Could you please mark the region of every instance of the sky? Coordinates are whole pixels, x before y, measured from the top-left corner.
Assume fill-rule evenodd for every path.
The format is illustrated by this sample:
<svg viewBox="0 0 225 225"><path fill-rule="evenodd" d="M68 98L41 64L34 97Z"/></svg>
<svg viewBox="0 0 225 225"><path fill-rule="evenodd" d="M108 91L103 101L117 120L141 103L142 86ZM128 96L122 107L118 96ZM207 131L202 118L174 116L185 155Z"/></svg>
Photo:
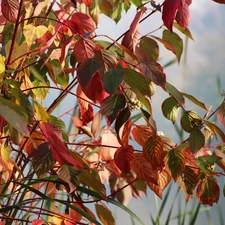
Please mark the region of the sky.
<svg viewBox="0 0 225 225"><path fill-rule="evenodd" d="M221 89L225 91L225 24L224 26L225 18L225 5L221 5L209 0L193 0L190 7L191 17L189 28L195 41L188 39L188 46L186 67L182 58L179 66L177 63L172 66L165 69L167 77L167 81L176 86L179 90L193 95L198 99L206 103L207 107L211 107L215 110L222 100L218 88L217 81L219 76L221 84ZM106 33L111 37L116 38L120 36L125 30L129 28L131 22L136 13L136 9L132 8L128 13L123 16L120 22L116 26L115 22L103 16L97 31L98 34ZM155 216L156 210L156 205L153 193L149 190L147 199L144 195L142 200L137 200L133 199L128 205L146 224L150 224L150 213ZM168 95L159 88L157 88L157 95L152 97L152 102L154 109L154 117L158 125L158 130L163 130L166 136L173 136L176 141L176 133L171 126L171 122L163 118L160 107L162 102ZM160 15L156 15L151 17L139 26L141 33L140 37L145 34L158 28L161 24ZM117 219L117 225L132 224L129 215L115 207L114 214ZM218 225L218 207L225 206L223 195L220 202L211 208L210 211L215 225ZM160 46L161 56L159 61L162 65L174 57L172 53ZM205 213L201 213L196 224L210 224ZM187 102L186 107L197 111L200 115L204 115L204 111ZM172 197L170 197L170 202L173 202L174 194L178 187L173 183ZM193 199L187 206L193 210ZM175 215L179 207L175 203L174 210ZM184 204L184 195L181 194L182 204ZM220 180L221 184L225 183L222 177ZM170 224L174 225L177 224L175 220ZM160 36L161 31L154 33ZM166 213L161 217L166 217Z"/></svg>

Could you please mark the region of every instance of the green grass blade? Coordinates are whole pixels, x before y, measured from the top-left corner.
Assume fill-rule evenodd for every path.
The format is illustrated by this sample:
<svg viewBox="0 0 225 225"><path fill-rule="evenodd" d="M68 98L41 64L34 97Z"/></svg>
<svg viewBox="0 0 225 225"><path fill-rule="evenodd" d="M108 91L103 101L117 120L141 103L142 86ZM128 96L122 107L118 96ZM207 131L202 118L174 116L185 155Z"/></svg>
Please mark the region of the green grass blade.
<svg viewBox="0 0 225 225"><path fill-rule="evenodd" d="M195 225L196 220L198 215L200 211L201 204L199 202L197 206L197 207L194 211L194 215L191 220L189 224L191 225Z"/></svg>

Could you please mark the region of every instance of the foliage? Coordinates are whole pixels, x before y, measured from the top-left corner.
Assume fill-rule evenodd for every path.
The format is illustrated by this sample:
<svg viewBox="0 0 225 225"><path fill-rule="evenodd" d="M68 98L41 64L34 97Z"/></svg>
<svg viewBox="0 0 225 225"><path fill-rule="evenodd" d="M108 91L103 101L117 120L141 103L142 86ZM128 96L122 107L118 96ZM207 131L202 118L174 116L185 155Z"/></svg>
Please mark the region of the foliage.
<svg viewBox="0 0 225 225"><path fill-rule="evenodd" d="M162 199L162 192L173 179L185 193L187 201L195 194L201 204L213 205L219 200L220 189L216 177L225 174L217 171L215 165L225 169L225 134L211 119L214 114L225 127L225 100L213 111L209 110L205 104L189 94L181 92L166 80L166 75L158 60L160 56L159 43L174 54L179 64L183 50L183 41L178 32L179 31L192 40L192 36L188 26L190 16L189 7L192 0L165 0L161 5L154 2L90 0L69 1L2 0L0 20L1 33L0 70L0 117L1 145L0 160L1 224L26 223L32 222L33 225L49 223L54 224L115 224L115 220L106 203L111 203L121 208L142 224L144 223L130 210L125 206L131 196L138 198L148 187ZM180 119L181 129L189 135L187 139L175 144L172 139L161 134L153 117L151 102L151 97L156 94L157 85L169 95L162 104L162 115L172 122L171 126ZM122 18L122 13L129 10L133 3L137 8L137 12L128 30L116 40L109 37L100 41L97 32L100 14L104 14L117 22ZM162 12L163 25L159 28L162 32L161 37L152 35L140 36L138 29L139 23L146 22L151 15ZM73 134L66 128L65 121L54 116L53 111L70 95L74 96L75 108L72 117L69 111L64 114L70 116L73 129ZM195 111L185 108L186 98L204 110L204 115L198 115ZM44 101L54 90L61 91L48 107L44 108ZM139 115L146 121L141 124L132 120L135 110L139 110ZM208 137L217 139L216 147L211 151L207 146ZM107 195L104 181L109 183L111 193ZM95 204L94 213L89 207L90 202ZM224 5L225 1L215 1ZM59 213L63 207L64 214ZM141 146L138 151L135 146Z"/></svg>

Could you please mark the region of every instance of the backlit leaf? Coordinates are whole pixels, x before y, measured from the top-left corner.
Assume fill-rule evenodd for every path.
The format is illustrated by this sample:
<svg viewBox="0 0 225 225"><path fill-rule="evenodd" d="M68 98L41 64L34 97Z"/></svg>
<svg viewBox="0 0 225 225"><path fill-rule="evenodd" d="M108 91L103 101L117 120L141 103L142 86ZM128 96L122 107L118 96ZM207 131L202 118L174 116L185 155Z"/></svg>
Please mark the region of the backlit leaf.
<svg viewBox="0 0 225 225"><path fill-rule="evenodd" d="M156 62L158 60L159 56L159 47L156 41L151 38L147 37L142 37L140 43L140 47L148 57L150 61Z"/></svg>
<svg viewBox="0 0 225 225"><path fill-rule="evenodd" d="M48 30L48 28L47 27L42 25L38 26L35 26L31 24L29 24L25 26L23 30L24 35L26 39L26 44L27 42L28 46L31 46L34 42L36 40L39 38L43 37L44 35Z"/></svg>
<svg viewBox="0 0 225 225"><path fill-rule="evenodd" d="M101 68L103 64L102 60L98 57L96 57L88 59L79 65L77 72L77 77L79 82L82 87L83 88L87 88L90 83L92 78L97 71Z"/></svg>
<svg viewBox="0 0 225 225"><path fill-rule="evenodd" d="M115 153L114 155L114 159L115 163L120 170L124 173L129 173L131 168L131 162L133 158L134 152L134 148L130 145L129 145L125 147L119 147Z"/></svg>
<svg viewBox="0 0 225 225"><path fill-rule="evenodd" d="M12 150L11 146L5 146L3 143L1 146L1 151L0 155L4 162L7 163L10 157L11 150Z"/></svg>
<svg viewBox="0 0 225 225"><path fill-rule="evenodd" d="M32 166L34 169L34 170L38 177L41 175L43 175L52 169L56 162L53 158L52 155L52 153L48 146L50 145L45 143L40 145L39 145L36 150L35 149L36 154L32 159Z"/></svg>
<svg viewBox="0 0 225 225"><path fill-rule="evenodd" d="M81 63L90 58L93 58L95 55L95 51L94 51L96 46L93 41L92 41L88 39L81 39L77 41L74 48L74 52L77 62Z"/></svg>
<svg viewBox="0 0 225 225"><path fill-rule="evenodd" d="M206 177L202 179L201 178L199 185L198 184L196 195L198 199L201 204L206 204L212 206L213 204L218 202L220 193L220 189L217 182L215 178L211 176L207 177Z"/></svg>
<svg viewBox="0 0 225 225"><path fill-rule="evenodd" d="M60 169L58 172L58 175L60 179L68 183L68 184L70 188L70 193L72 193L79 185L79 177L81 173L81 170L80 170L76 167L72 165L68 164L64 164Z"/></svg>
<svg viewBox="0 0 225 225"><path fill-rule="evenodd" d="M189 38L193 40L195 39L193 38L191 33L189 29L187 28L185 29L182 27L177 23L173 23L173 26L176 28L185 35Z"/></svg>
<svg viewBox="0 0 225 225"><path fill-rule="evenodd" d="M193 96L186 93L183 93L181 94L195 104L207 111L208 111L208 110L204 103L200 101Z"/></svg>
<svg viewBox="0 0 225 225"><path fill-rule="evenodd" d="M143 75L149 78L153 82L157 85L161 86L164 90L165 89L166 83L166 75L163 71L163 69L161 65L159 63L155 62L147 61L149 62L142 62L140 65L141 70ZM149 92L152 93L152 91ZM152 95L151 93L150 96Z"/></svg>
<svg viewBox="0 0 225 225"><path fill-rule="evenodd" d="M177 101L181 107L184 107L185 101L183 94L184 93L179 92L174 86L167 82L166 83L166 92L173 96Z"/></svg>
<svg viewBox="0 0 225 225"><path fill-rule="evenodd" d="M173 48L166 46L165 46L168 50L172 51L176 56L179 63L180 61L180 60L183 50L183 41L175 32L171 33L169 30L165 30L163 31L163 35L162 39L170 43L173 47ZM176 0L179 1L181 0Z"/></svg>
<svg viewBox="0 0 225 225"><path fill-rule="evenodd" d="M103 74L102 79L104 89L107 93L111 94L115 93L119 86L123 80L124 79L124 75L123 70L119 69L112 69Z"/></svg>
<svg viewBox="0 0 225 225"><path fill-rule="evenodd" d="M141 94L151 96L151 93L149 87L149 83L145 77L141 74L137 72L136 71L129 68L125 68L123 69L124 73L125 77L124 76L124 81L130 86L132 91L136 92L140 92Z"/></svg>
<svg viewBox="0 0 225 225"><path fill-rule="evenodd" d="M190 148L193 153L196 153L204 146L205 142L205 138L203 134L200 129L195 128L193 129L192 129L190 133L189 140L188 140Z"/></svg>
<svg viewBox="0 0 225 225"><path fill-rule="evenodd" d="M180 122L182 127L186 132L190 133L194 127L198 126L201 121L199 116L198 116L196 112L192 111L185 111L187 112L183 112L183 114L182 114Z"/></svg>
<svg viewBox="0 0 225 225"><path fill-rule="evenodd" d="M165 0L163 5L162 18L163 21L166 27L172 32L172 28L173 22L175 18L177 11L179 7L182 3L182 0Z"/></svg>
<svg viewBox="0 0 225 225"><path fill-rule="evenodd" d="M190 19L189 3L190 3L192 2L188 0L184 0L182 4L179 6L176 16L176 20L178 24L182 27L186 29L188 26Z"/></svg>
<svg viewBox="0 0 225 225"><path fill-rule="evenodd" d="M101 115L99 110L95 115L92 121L91 131L94 137L96 138L98 135L100 129L101 119Z"/></svg>
<svg viewBox="0 0 225 225"><path fill-rule="evenodd" d="M32 225L43 225L45 221L41 219L36 219L32 220Z"/></svg>
<svg viewBox="0 0 225 225"><path fill-rule="evenodd" d="M1 9L2 13L7 20L14 23L16 22L18 13L19 6L19 2L16 0L2 0L1 5Z"/></svg>
<svg viewBox="0 0 225 225"><path fill-rule="evenodd" d="M2 55L0 53L0 77L2 77L2 75L5 71L5 65L4 60Z"/></svg>
<svg viewBox="0 0 225 225"><path fill-rule="evenodd" d="M171 180L171 176L168 171L164 168L163 169L158 171L158 184L156 184L149 182L147 184L148 186L158 197L162 199L162 194L164 189L167 187Z"/></svg>
<svg viewBox="0 0 225 225"><path fill-rule="evenodd" d="M112 124L112 123L116 118L120 110L121 110L125 107L126 101L124 95L120 94L115 94L110 96L109 96L102 101L100 105L100 108L102 115L106 116L108 125Z"/></svg>
<svg viewBox="0 0 225 225"><path fill-rule="evenodd" d="M121 141L121 145L126 148L128 145L131 128L133 124L134 123L130 120L128 120L124 125L122 135Z"/></svg>
<svg viewBox="0 0 225 225"><path fill-rule="evenodd" d="M174 123L176 120L178 115L179 109L179 105L176 100L172 97L168 97L170 98L165 99L162 104L162 110L163 114L166 118L170 120Z"/></svg>
<svg viewBox="0 0 225 225"><path fill-rule="evenodd" d="M178 148L174 148L169 151L166 157L166 163L167 167L169 170L171 175L175 181L178 179L178 178L183 172L185 168L185 161L184 152L180 149Z"/></svg>
<svg viewBox="0 0 225 225"><path fill-rule="evenodd" d="M224 126L225 128L225 101L223 101L219 107L217 111L217 117Z"/></svg>
<svg viewBox="0 0 225 225"><path fill-rule="evenodd" d="M24 111L23 107L20 106L11 101L6 99L0 98L0 115L13 127L19 132L23 134L29 135L28 131L26 126L28 121L28 118L25 111L24 113Z"/></svg>
<svg viewBox="0 0 225 225"><path fill-rule="evenodd" d="M40 104L36 101L35 100L34 105L38 119L39 121L48 122L49 122L50 118L49 114L47 112L41 104Z"/></svg>
<svg viewBox="0 0 225 225"><path fill-rule="evenodd" d="M95 206L96 212L99 218L104 225L115 225L115 220L113 216L111 211L102 203L103 204L95 204Z"/></svg>
<svg viewBox="0 0 225 225"><path fill-rule="evenodd" d="M162 168L164 165L164 158L166 154L167 153L163 151L163 144L162 140L159 136L155 135L157 136L150 136L145 143L144 147L143 148L143 152L144 156L148 159L151 164L157 168Z"/></svg>
<svg viewBox="0 0 225 225"><path fill-rule="evenodd" d="M136 174L138 178L146 182L150 182L154 184L157 184L158 182L158 173L157 169L153 166L151 164L145 157L142 153L135 153L131 164L132 168Z"/></svg>

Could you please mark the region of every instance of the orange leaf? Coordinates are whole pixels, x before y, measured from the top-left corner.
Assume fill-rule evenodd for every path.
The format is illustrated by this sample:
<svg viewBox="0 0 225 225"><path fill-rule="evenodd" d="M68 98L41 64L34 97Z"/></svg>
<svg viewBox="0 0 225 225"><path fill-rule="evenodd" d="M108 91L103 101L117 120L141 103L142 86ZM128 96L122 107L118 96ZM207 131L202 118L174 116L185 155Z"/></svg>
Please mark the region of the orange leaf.
<svg viewBox="0 0 225 225"><path fill-rule="evenodd" d="M32 225L40 225L44 224L44 220L40 219L35 219L32 221Z"/></svg>
<svg viewBox="0 0 225 225"><path fill-rule="evenodd" d="M158 172L156 168L152 166L150 162L146 159L142 153L135 153L132 161L131 165L138 178L146 182L151 182L155 184L158 184Z"/></svg>
<svg viewBox="0 0 225 225"><path fill-rule="evenodd" d="M163 191L167 186L170 182L172 178L171 177L171 176L167 170L166 171L166 167L165 169L164 167L162 171L158 171L158 184L153 184L155 183L149 182L147 183L149 188L160 198L162 199L162 193Z"/></svg>
<svg viewBox="0 0 225 225"><path fill-rule="evenodd" d="M70 215L73 220L78 222L82 219L82 215L76 211L72 209L70 211ZM74 203L71 205L75 206L75 207L83 210L83 208L84 206L78 203Z"/></svg>
<svg viewBox="0 0 225 225"><path fill-rule="evenodd" d="M145 144L143 148L143 153L146 158L151 162L151 164L158 168L162 168L164 165L164 158L167 152L163 151L163 142L161 138L157 135L156 136L152 136L148 138L148 139L145 143Z"/></svg>
<svg viewBox="0 0 225 225"><path fill-rule="evenodd" d="M212 203L217 203L219 199L220 191L220 189L218 185L217 181L214 177L210 176L211 177L206 177L200 181L199 186L198 184L196 195L198 199L201 204L207 204L211 206L214 204Z"/></svg>
<svg viewBox="0 0 225 225"><path fill-rule="evenodd" d="M120 170L124 173L129 173L131 168L131 166L130 164L133 158L134 152L134 148L130 145L129 144L126 148L124 147L119 147L115 153L114 155L114 159L115 163Z"/></svg>
<svg viewBox="0 0 225 225"><path fill-rule="evenodd" d="M122 40L122 45L128 48L129 50L134 51L137 43L138 39L139 32L137 28L141 18L144 13L147 9L148 8L144 7L140 10L142 11L137 12L137 13L132 23L131 23L129 31L126 33Z"/></svg>
<svg viewBox="0 0 225 225"><path fill-rule="evenodd" d="M133 122L130 120L129 120L125 123L122 134L121 145L125 148L129 147L128 146L129 137L131 129Z"/></svg>

